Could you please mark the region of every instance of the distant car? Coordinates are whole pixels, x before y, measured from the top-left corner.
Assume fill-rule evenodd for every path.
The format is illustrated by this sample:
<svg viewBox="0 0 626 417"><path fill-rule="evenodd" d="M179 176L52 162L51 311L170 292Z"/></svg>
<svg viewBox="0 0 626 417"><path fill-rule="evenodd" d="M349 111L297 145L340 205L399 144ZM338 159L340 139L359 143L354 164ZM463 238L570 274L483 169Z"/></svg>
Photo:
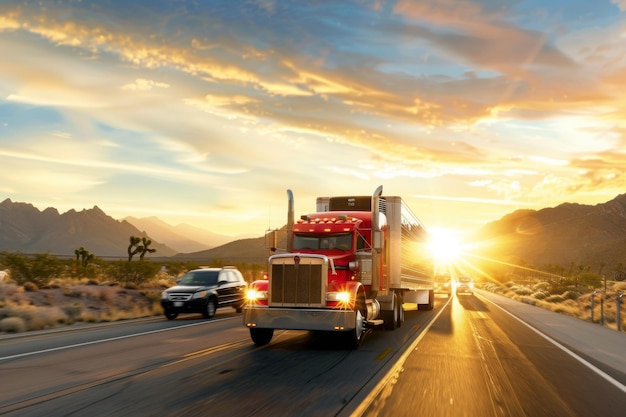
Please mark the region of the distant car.
<svg viewBox="0 0 626 417"><path fill-rule="evenodd" d="M177 280L177 285L162 292L161 303L166 318L172 320L182 313L201 313L204 318L212 318L218 308L232 306L237 312L241 312L244 306L247 283L239 270L235 267L226 266L222 268L203 268L190 271Z"/></svg>
<svg viewBox="0 0 626 417"><path fill-rule="evenodd" d="M453 289L452 280L449 275L445 274L436 275L434 281L434 293L444 293L451 297Z"/></svg>
<svg viewBox="0 0 626 417"><path fill-rule="evenodd" d="M456 286L456 294L465 293L473 294L474 287L474 283L472 278L468 276L462 276L458 278Z"/></svg>

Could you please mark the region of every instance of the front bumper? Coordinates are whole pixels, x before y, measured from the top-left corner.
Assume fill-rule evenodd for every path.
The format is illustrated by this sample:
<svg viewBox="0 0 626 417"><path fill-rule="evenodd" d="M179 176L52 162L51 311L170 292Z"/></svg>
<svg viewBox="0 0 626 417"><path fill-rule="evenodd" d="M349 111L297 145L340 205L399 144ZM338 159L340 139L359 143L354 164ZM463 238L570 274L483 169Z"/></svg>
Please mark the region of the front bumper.
<svg viewBox="0 0 626 417"><path fill-rule="evenodd" d="M207 299L194 299L192 300L175 302L167 300L161 300L161 305L165 311L166 310L178 313L198 313L206 310Z"/></svg>
<svg viewBox="0 0 626 417"><path fill-rule="evenodd" d="M295 330L334 331L345 331L355 329L356 315L355 311L351 310L309 309L283 308L259 307L252 307L248 306L244 308L243 315L244 325L251 328L263 328L272 329Z"/></svg>

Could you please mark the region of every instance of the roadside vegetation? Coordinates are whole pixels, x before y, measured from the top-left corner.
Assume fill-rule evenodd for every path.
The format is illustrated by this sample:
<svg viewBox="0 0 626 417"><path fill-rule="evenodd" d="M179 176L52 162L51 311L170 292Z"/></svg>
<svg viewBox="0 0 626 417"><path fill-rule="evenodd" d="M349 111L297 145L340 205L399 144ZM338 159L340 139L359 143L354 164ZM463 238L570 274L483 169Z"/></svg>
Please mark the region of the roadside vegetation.
<svg viewBox="0 0 626 417"><path fill-rule="evenodd" d="M226 264L218 258L205 263L172 261L158 262L143 258L142 254L150 253L147 242L138 242L132 240L128 260L102 260L83 248L77 249L75 259L62 259L46 254L25 255L18 253L0 252L0 302L0 332L14 333L82 323L108 322L161 315L160 297L163 290L175 284L176 279L189 270L203 266L220 267ZM238 267L249 282L262 278L264 265L237 263L225 263ZM139 254L139 260L131 261L134 254Z"/></svg>
<svg viewBox="0 0 626 417"><path fill-rule="evenodd" d="M163 290L175 284L177 278L189 270L203 266L220 267L226 265L235 265L249 282L262 278L266 264L233 263L215 259L206 262L154 261L141 256L151 252L148 241L131 237L128 259L102 260L83 248L76 249L76 259L62 259L46 254L25 255L18 253L0 252L0 332L15 333L78 323L108 322L161 315L160 297ZM562 275L525 268L484 270L482 277L477 277L477 285L481 288L523 302L583 320L600 324L612 329L618 329L617 317L618 297L626 292L626 281L604 281L601 271L594 273L585 268L571 268ZM626 332L626 298L621 301L620 330ZM135 261L133 255L139 255Z"/></svg>
<svg viewBox="0 0 626 417"><path fill-rule="evenodd" d="M567 277L534 271L527 274L515 274L509 273L502 275L501 282L496 279L484 280L478 285L482 289L558 313L565 314L579 319L596 323L614 330L618 330L618 305L620 309L620 331L626 331L626 298L619 297L626 292L626 282L621 282L609 280L605 281L602 275L589 272L581 268L579 274L575 273Z"/></svg>

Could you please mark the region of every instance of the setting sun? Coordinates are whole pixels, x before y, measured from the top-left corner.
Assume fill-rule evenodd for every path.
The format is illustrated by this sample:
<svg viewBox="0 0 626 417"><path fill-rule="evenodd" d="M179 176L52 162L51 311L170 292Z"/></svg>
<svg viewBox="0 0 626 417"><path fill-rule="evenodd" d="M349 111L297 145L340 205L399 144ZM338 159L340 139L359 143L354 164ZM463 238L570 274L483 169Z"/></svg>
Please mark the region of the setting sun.
<svg viewBox="0 0 626 417"><path fill-rule="evenodd" d="M446 271L457 261L462 251L462 247L460 239L457 232L453 230L438 228L430 229L431 235L431 239L429 247L435 261L436 269Z"/></svg>

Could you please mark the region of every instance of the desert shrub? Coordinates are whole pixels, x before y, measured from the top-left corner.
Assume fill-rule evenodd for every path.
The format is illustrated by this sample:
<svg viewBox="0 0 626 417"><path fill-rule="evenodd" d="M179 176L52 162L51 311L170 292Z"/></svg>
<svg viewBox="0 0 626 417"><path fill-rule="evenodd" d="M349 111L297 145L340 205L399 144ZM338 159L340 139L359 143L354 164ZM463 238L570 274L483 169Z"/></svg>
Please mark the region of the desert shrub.
<svg viewBox="0 0 626 417"><path fill-rule="evenodd" d="M588 289L596 288L601 285L602 281L602 277L597 274L589 272L581 273L577 278L577 284L578 284Z"/></svg>
<svg viewBox="0 0 626 417"><path fill-rule="evenodd" d="M503 284L503 285L508 288L509 288L513 287L517 285L516 283L512 281L509 281Z"/></svg>
<svg viewBox="0 0 626 417"><path fill-rule="evenodd" d="M8 314L8 318L18 318L25 324L26 330L39 330L55 326L59 324L67 322L67 316L59 307L49 306L41 306L37 307L28 305L30 306L19 306L9 309L1 314L4 316Z"/></svg>
<svg viewBox="0 0 626 417"><path fill-rule="evenodd" d="M27 330L25 321L19 317L8 317L0 320L0 331L8 333L19 333L23 332Z"/></svg>
<svg viewBox="0 0 626 417"><path fill-rule="evenodd" d="M558 294L554 295L551 295L545 298L545 301L552 303L560 303L564 301L565 301L565 299L562 295Z"/></svg>
<svg viewBox="0 0 626 417"><path fill-rule="evenodd" d="M139 284L138 284L134 282L126 282L124 285L124 289L135 290L139 288Z"/></svg>
<svg viewBox="0 0 626 417"><path fill-rule="evenodd" d="M25 291L34 292L39 291L39 287L33 282L25 282L23 286Z"/></svg>
<svg viewBox="0 0 626 417"><path fill-rule="evenodd" d="M47 306L45 307L40 307L24 310L22 314L26 317L26 323L28 330L41 330L61 324L66 322L67 317L60 308Z"/></svg>
<svg viewBox="0 0 626 417"><path fill-rule="evenodd" d="M532 297L538 300L543 300L550 296L550 293L546 291L538 291L534 293L533 292Z"/></svg>
<svg viewBox="0 0 626 417"><path fill-rule="evenodd" d="M533 290L539 292L545 292L549 291L551 287L550 283L546 282L541 282L534 284L532 287Z"/></svg>
<svg viewBox="0 0 626 417"><path fill-rule="evenodd" d="M516 295L521 296L528 296L532 294L532 290L526 287L520 286L518 287L511 288L511 289Z"/></svg>
<svg viewBox="0 0 626 417"><path fill-rule="evenodd" d="M158 264L152 262L147 260L132 262L124 261L118 261L112 262L109 266L109 273L112 279L125 284L131 283L138 284L151 280L154 278L161 268Z"/></svg>
<svg viewBox="0 0 626 417"><path fill-rule="evenodd" d="M581 295L580 293L576 291L568 290L563 293L562 296L564 299L565 300L574 300L578 299Z"/></svg>
<svg viewBox="0 0 626 417"><path fill-rule="evenodd" d="M18 253L0 252L0 257L4 265L11 270L11 279L20 286L28 282L34 283L39 287L45 287L52 279L63 275L65 270L64 264L58 258L45 254L37 254L31 257L27 257Z"/></svg>
<svg viewBox="0 0 626 417"><path fill-rule="evenodd" d="M502 294L505 292L506 288L502 286L495 283L490 282L483 284L482 288L488 291L495 293Z"/></svg>
<svg viewBox="0 0 626 417"><path fill-rule="evenodd" d="M67 324L72 324L79 320L81 316L82 310L81 306L77 304L73 304L75 305L69 305L61 307L61 309L66 316L67 318Z"/></svg>
<svg viewBox="0 0 626 417"><path fill-rule="evenodd" d="M15 293L19 292L19 288L18 285L14 284L10 283L12 284L6 284L0 285L0 299L8 299L12 297Z"/></svg>
<svg viewBox="0 0 626 417"><path fill-rule="evenodd" d="M554 304L550 309L557 313L565 314L569 316L576 317L580 314L580 307L576 301L572 300L564 300L563 302Z"/></svg>
<svg viewBox="0 0 626 417"><path fill-rule="evenodd" d="M23 292L24 294L24 288L15 284L5 284L0 286L0 300L2 300L5 305L14 304L20 304L24 299Z"/></svg>
<svg viewBox="0 0 626 417"><path fill-rule="evenodd" d="M110 303L114 301L120 288L111 286L103 286L81 285L74 285L66 289L64 293L67 296L81 298L89 298Z"/></svg>

